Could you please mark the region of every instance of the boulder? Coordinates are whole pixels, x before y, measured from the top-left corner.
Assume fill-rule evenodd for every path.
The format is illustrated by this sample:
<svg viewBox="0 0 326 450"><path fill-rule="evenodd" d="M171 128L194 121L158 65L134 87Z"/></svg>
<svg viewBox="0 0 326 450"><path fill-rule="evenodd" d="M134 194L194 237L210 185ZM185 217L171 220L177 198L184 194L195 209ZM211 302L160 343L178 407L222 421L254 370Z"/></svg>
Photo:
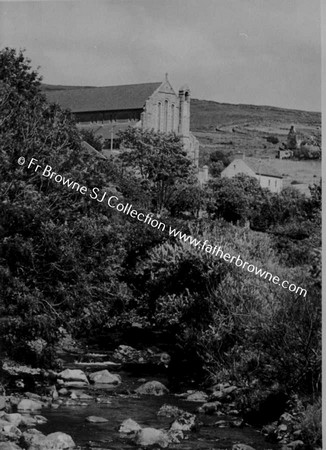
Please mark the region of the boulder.
<svg viewBox="0 0 326 450"><path fill-rule="evenodd" d="M29 450L69 450L75 448L75 444L70 435L60 432L56 432L45 436L41 434L35 434L30 447L29 446Z"/></svg>
<svg viewBox="0 0 326 450"><path fill-rule="evenodd" d="M170 417L175 418L181 415L181 414L185 412L179 408L178 407L166 404L163 404L161 408L159 410L157 414L159 416Z"/></svg>
<svg viewBox="0 0 326 450"><path fill-rule="evenodd" d="M136 393L142 395L153 395L160 396L168 393L170 391L163 384L157 381L150 381L146 383L145 383L135 390Z"/></svg>
<svg viewBox="0 0 326 450"><path fill-rule="evenodd" d="M17 409L20 411L35 411L41 409L43 405L42 403L29 399L22 399L17 406Z"/></svg>
<svg viewBox="0 0 326 450"><path fill-rule="evenodd" d="M78 392L79 391L72 391L70 395L70 398L74 399L85 400L93 400L93 397L89 395L82 391Z"/></svg>
<svg viewBox="0 0 326 450"><path fill-rule="evenodd" d="M255 450L254 448L246 444L240 443L236 444L235 443L232 447L232 450Z"/></svg>
<svg viewBox="0 0 326 450"><path fill-rule="evenodd" d="M209 414L213 414L217 411L218 411L221 406L221 403L218 401L214 401L216 402L211 402L205 403L201 406L199 407L197 411L200 413Z"/></svg>
<svg viewBox="0 0 326 450"><path fill-rule="evenodd" d="M4 409L5 409L6 405L6 397L4 396L0 396L0 411Z"/></svg>
<svg viewBox="0 0 326 450"><path fill-rule="evenodd" d="M0 450L21 450L21 447L20 447L14 443L10 442L0 442Z"/></svg>
<svg viewBox="0 0 326 450"><path fill-rule="evenodd" d="M284 449L289 450L300 450L304 448L305 448L304 442L301 440L296 440L289 443L288 442L284 448Z"/></svg>
<svg viewBox="0 0 326 450"><path fill-rule="evenodd" d="M11 414L4 414L2 418L11 424L18 427L21 424L22 420L22 415L18 413L13 413Z"/></svg>
<svg viewBox="0 0 326 450"><path fill-rule="evenodd" d="M93 383L100 384L120 384L121 382L121 378L120 376L115 374L111 374L108 370L103 370L101 371L95 372L91 374L89 378Z"/></svg>
<svg viewBox="0 0 326 450"><path fill-rule="evenodd" d="M88 381L87 377L83 371L79 369L65 369L65 370L59 373L58 376L60 378L64 380L65 381L81 381L87 383L88 383Z"/></svg>
<svg viewBox="0 0 326 450"><path fill-rule="evenodd" d="M119 428L119 433L129 434L131 433L135 433L141 430L141 426L136 422L132 419L130 418L123 421Z"/></svg>
<svg viewBox="0 0 326 450"><path fill-rule="evenodd" d="M148 446L157 445L163 448L167 448L170 442L168 433L164 431L153 428L147 427L149 428L144 428L138 431L136 437L135 441L137 445L144 446L144 447Z"/></svg>
<svg viewBox="0 0 326 450"><path fill-rule="evenodd" d="M201 391L195 391L187 396L186 399L187 401L200 402L206 402L208 397L206 393Z"/></svg>
<svg viewBox="0 0 326 450"><path fill-rule="evenodd" d="M19 428L14 425L7 423L6 425L2 425L0 428L1 431L0 432L2 438L5 438L9 440L17 440L21 438L22 433L19 429Z"/></svg>
<svg viewBox="0 0 326 450"><path fill-rule="evenodd" d="M193 414L186 412L184 412L173 422L170 428L172 430L191 431L194 427L195 429L196 416Z"/></svg>
<svg viewBox="0 0 326 450"><path fill-rule="evenodd" d="M86 419L87 422L92 423L104 423L108 422L108 419L102 417L94 416L88 416Z"/></svg>

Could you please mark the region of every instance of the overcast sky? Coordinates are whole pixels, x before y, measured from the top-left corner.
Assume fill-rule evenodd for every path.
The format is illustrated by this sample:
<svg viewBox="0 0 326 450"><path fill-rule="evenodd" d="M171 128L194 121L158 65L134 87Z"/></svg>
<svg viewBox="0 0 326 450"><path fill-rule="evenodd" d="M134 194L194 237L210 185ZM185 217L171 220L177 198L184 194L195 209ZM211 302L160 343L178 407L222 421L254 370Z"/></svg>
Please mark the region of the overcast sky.
<svg viewBox="0 0 326 450"><path fill-rule="evenodd" d="M35 67L39 66L44 82L51 84L68 84L101 86L159 81L163 80L165 72L169 72L169 78L175 90L185 83L191 87L192 97L222 102L260 104L319 111L321 107L321 39L320 35L321 19L319 0L76 0L70 1L0 2L0 37L1 47L25 48Z"/></svg>

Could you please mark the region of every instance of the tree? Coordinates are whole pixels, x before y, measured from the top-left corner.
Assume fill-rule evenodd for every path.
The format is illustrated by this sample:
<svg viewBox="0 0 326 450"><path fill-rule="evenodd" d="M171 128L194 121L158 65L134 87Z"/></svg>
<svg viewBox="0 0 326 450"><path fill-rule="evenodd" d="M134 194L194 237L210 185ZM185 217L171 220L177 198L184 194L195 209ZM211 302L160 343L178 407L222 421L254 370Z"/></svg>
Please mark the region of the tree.
<svg viewBox="0 0 326 450"><path fill-rule="evenodd" d="M222 218L230 222L235 223L239 221L243 223L253 218L261 203L265 195L268 195L267 191L261 188L258 181L254 178L243 174L240 174L232 178L226 178L216 179L209 182L207 190L208 201L207 204L207 211L213 219Z"/></svg>
<svg viewBox="0 0 326 450"><path fill-rule="evenodd" d="M142 184L144 191L149 193L152 199L152 207L157 213L161 213L164 208L166 208L175 190L179 184L192 184L195 182L194 175L194 169L190 160L187 156L179 137L172 133L169 134L129 127L126 131L119 131L119 137L122 146L125 150L120 156L120 160L125 171L135 173L142 180Z"/></svg>
<svg viewBox="0 0 326 450"><path fill-rule="evenodd" d="M32 156L42 168L49 164L55 172L90 188L95 186L102 190L111 182L115 183L117 170L113 163L94 158L81 148L80 136L71 114L55 105L48 104L39 90L39 76L31 68L30 62L23 53L10 49L4 49L0 54L1 67L0 72L0 283L0 315L1 319L0 342L7 351L20 358L25 357L31 361L28 343L41 338L50 346L57 339L59 326L64 326L75 332L95 329L106 325L116 312L121 312L128 303L128 288L118 279L121 275L129 224L121 224L121 218L88 196L73 191L43 176L41 171L26 168ZM25 157L26 165L21 167L17 161L19 157Z"/></svg>

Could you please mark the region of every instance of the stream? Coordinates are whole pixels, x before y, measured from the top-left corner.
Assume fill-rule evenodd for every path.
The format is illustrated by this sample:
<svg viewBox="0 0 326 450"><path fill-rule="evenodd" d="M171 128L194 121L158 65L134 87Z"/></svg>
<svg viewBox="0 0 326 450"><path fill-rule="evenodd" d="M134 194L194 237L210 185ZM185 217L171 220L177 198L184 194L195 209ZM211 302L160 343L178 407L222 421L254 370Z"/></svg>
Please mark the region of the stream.
<svg viewBox="0 0 326 450"><path fill-rule="evenodd" d="M61 405L57 408L43 408L42 413L48 420L47 424L39 425L38 429L45 434L60 431L69 434L81 449L133 449L137 447L128 436L119 433L118 428L125 419L131 418L143 427L153 427L167 430L174 419L156 415L162 404L174 405L193 414L202 403L188 401L171 394L159 396L140 396L130 393L146 381L157 380L168 386L168 380L161 376L146 375L141 378L128 372L119 371L122 381L121 385L115 388L102 386L100 388L92 385L81 390L92 396L92 400L77 402L68 406ZM178 444L170 444L169 448L182 450L231 449L233 444L240 443L250 445L256 450L279 449L279 445L266 442L263 435L257 430L248 426L240 428L234 428L227 425L221 428L213 424L218 421L231 419L226 416L197 414L199 425L195 431L185 433L185 439ZM107 419L107 423L90 423L85 420L89 416L97 416ZM69 368L74 368L74 364L69 364ZM114 373L116 370L108 369Z"/></svg>

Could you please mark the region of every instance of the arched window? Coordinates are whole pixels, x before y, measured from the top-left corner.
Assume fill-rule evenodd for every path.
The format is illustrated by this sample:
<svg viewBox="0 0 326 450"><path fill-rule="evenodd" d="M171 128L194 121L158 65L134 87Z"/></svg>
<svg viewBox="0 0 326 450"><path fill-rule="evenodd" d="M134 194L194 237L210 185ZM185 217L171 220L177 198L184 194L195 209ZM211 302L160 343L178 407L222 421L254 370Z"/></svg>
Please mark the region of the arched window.
<svg viewBox="0 0 326 450"><path fill-rule="evenodd" d="M167 132L168 130L168 100L165 100L164 105L164 132Z"/></svg>
<svg viewBox="0 0 326 450"><path fill-rule="evenodd" d="M172 104L171 109L171 131L176 131L174 130L175 126L175 116L174 118L175 112L175 106L176 105Z"/></svg>
<svg viewBox="0 0 326 450"><path fill-rule="evenodd" d="M158 104L158 115L157 120L158 118L157 127L157 131L160 131L161 130L162 114L162 105L160 101Z"/></svg>

